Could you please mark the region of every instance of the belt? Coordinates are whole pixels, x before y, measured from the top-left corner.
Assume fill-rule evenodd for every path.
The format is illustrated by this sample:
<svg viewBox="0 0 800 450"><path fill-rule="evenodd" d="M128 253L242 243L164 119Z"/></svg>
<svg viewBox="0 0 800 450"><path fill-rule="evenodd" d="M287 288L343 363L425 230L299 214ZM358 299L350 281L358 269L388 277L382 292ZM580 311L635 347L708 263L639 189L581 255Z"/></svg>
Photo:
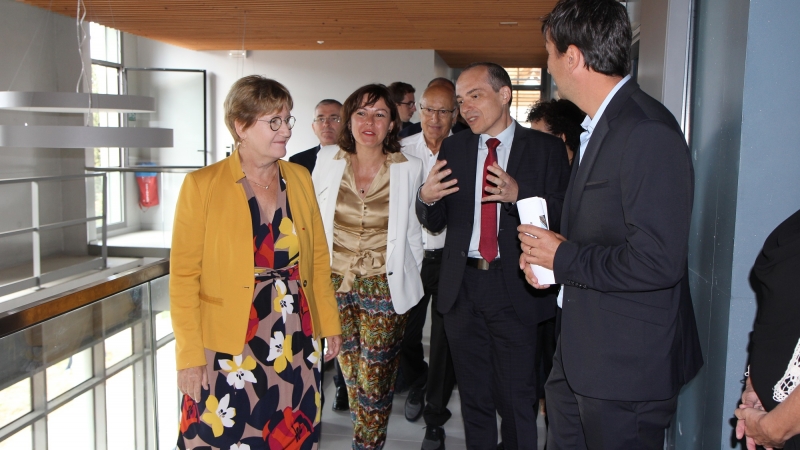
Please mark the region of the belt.
<svg viewBox="0 0 800 450"><path fill-rule="evenodd" d="M425 250L424 253L424 259L442 259L443 249L435 249L433 250Z"/></svg>
<svg viewBox="0 0 800 450"><path fill-rule="evenodd" d="M501 263L500 259L496 259L490 262L489 262L482 258L467 258L467 266L475 268L481 270L485 270L496 269L501 268Z"/></svg>

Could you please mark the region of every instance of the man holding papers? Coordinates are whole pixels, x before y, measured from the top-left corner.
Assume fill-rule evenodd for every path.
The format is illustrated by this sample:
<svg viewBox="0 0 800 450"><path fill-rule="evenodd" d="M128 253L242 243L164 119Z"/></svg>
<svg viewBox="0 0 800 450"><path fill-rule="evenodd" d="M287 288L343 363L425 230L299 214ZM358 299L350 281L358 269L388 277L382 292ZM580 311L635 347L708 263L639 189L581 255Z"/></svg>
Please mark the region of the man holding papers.
<svg viewBox="0 0 800 450"><path fill-rule="evenodd" d="M418 219L433 234L447 227L440 272L438 309L443 316L461 398L467 449L495 449L497 442L496 410L502 418L501 434L506 449L536 449L536 417L538 404L534 360L537 323L554 316L554 291L537 291L526 284L518 265L521 252L516 229L519 223L515 202L523 198L539 196L547 200L551 218L559 217L564 191L568 182L569 166L563 143L559 138L522 127L513 120L509 111L512 95L510 78L504 68L492 63L477 63L465 68L457 81L456 92L461 114L472 129L443 140L437 161L419 192L416 207Z"/></svg>
<svg viewBox="0 0 800 450"><path fill-rule="evenodd" d="M555 282L563 285L561 332L550 377L545 387L549 422L548 449L663 449L665 431L676 409L678 390L696 375L702 363L688 280L687 265L688 239L693 197L693 172L691 156L678 123L665 107L642 91L629 75L631 32L626 8L615 0L560 0L543 24L548 54L548 68L562 96L587 113L580 149L573 163L573 174L566 195L559 234L526 224L519 227L523 253L519 263L531 285L542 288L528 264L554 269Z"/></svg>

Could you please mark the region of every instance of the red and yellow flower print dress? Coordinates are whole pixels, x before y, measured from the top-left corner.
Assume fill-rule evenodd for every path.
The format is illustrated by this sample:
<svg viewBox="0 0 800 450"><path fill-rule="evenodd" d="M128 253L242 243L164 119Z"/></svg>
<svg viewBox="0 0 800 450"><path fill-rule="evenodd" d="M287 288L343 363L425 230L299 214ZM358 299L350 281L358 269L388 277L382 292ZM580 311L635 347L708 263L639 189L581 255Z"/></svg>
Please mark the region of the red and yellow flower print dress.
<svg viewBox="0 0 800 450"><path fill-rule="evenodd" d="M308 304L300 284L298 271L299 245L286 196L286 185L281 178L277 206L272 223L266 223L251 186L242 179L242 184L248 197L253 226L255 286L245 344L242 355L230 355L205 349L210 389L202 391L201 401L197 404L188 396L183 397L178 449L266 450L285 449L316 449L319 441L320 401L319 391L321 354L319 342L312 337L312 327Z"/></svg>

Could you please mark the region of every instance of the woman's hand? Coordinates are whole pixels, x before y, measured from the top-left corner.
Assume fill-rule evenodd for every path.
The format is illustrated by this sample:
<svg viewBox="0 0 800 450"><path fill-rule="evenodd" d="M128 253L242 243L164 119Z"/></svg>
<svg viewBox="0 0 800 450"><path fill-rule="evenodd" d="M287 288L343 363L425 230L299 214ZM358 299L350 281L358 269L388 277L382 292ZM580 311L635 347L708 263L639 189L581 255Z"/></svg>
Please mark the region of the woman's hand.
<svg viewBox="0 0 800 450"><path fill-rule="evenodd" d="M331 360L337 356L340 350L342 342L342 338L340 334L335 336L330 336L326 338L327 342L327 350L324 356L324 361L327 362Z"/></svg>
<svg viewBox="0 0 800 450"><path fill-rule="evenodd" d="M746 380L746 386L742 395L740 407L735 413L737 418L736 433L737 439L746 439L746 448L749 450L756 450L756 445L764 445L764 443L770 444L766 439L761 420L767 415L760 400L754 390L749 375Z"/></svg>
<svg viewBox="0 0 800 450"><path fill-rule="evenodd" d="M199 366L178 370L178 386L181 392L189 396L197 403L199 403L201 396L201 387L207 389L208 389L208 377L206 369L206 366Z"/></svg>

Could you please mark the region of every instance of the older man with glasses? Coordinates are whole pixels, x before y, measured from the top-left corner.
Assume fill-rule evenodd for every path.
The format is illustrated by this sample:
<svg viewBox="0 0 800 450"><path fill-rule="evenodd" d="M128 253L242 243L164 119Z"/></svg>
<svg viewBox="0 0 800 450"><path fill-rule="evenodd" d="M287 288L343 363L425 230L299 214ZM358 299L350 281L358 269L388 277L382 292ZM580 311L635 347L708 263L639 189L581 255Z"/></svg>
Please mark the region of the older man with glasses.
<svg viewBox="0 0 800 450"><path fill-rule="evenodd" d="M341 120L340 113L342 105L339 101L332 99L324 99L317 104L315 108L314 118L312 122L312 130L319 140L320 144L312 148L294 155L288 161L299 164L307 168L310 174L315 166L317 154L322 146L335 144L341 127ZM344 384L342 381L342 389L344 389Z"/></svg>
<svg viewBox="0 0 800 450"><path fill-rule="evenodd" d="M401 348L401 371L406 381L412 385L405 404L405 418L413 422L423 415L427 427L422 446L424 450L444 448L444 425L451 415L447 407L455 382L455 375L443 323L442 315L436 311L438 292L439 275L446 232L431 233L426 231L423 235L424 258L421 273L424 289L424 296L418 304L410 310ZM419 104L422 132L401 140L403 152L419 159L423 162L424 173L428 173L436 162L442 142L451 135L457 112L454 89L444 85L432 85L425 90ZM422 342L422 333L431 297L433 301L430 346L430 370L425 362ZM427 407L425 402L427 389Z"/></svg>

